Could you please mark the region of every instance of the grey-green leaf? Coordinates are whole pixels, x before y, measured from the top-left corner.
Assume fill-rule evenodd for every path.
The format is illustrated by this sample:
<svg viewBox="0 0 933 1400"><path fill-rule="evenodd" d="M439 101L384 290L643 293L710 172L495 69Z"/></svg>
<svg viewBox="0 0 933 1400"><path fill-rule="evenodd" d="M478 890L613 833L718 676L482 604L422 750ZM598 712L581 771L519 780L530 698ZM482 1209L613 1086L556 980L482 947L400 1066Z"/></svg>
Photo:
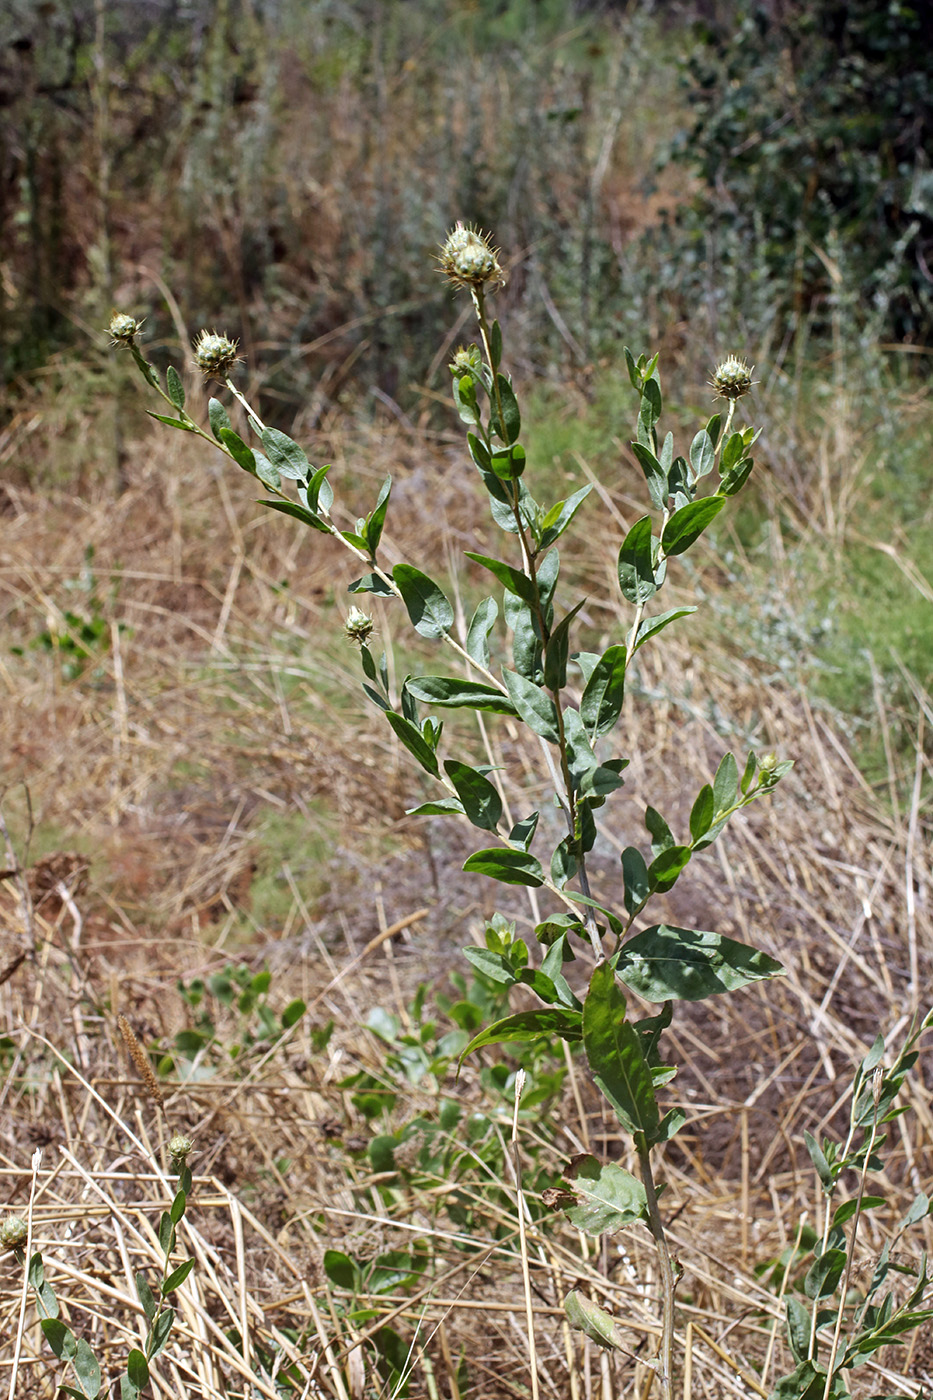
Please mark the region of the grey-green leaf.
<svg viewBox="0 0 933 1400"><path fill-rule="evenodd" d="M425 676L410 679L407 683L408 690L416 699L438 707L453 708L466 708L515 716L518 712L509 697L493 687L455 677Z"/></svg>
<svg viewBox="0 0 933 1400"><path fill-rule="evenodd" d="M471 658L484 668L488 668L490 659L488 639L498 617L498 606L494 598L488 597L480 602L476 609L467 634L466 649Z"/></svg>
<svg viewBox="0 0 933 1400"><path fill-rule="evenodd" d="M453 760L444 763L445 771L456 789L459 798L470 821L480 829L495 831L502 814L502 803L498 792L493 784L483 775L469 765Z"/></svg>
<svg viewBox="0 0 933 1400"><path fill-rule="evenodd" d="M412 624L421 635L431 639L438 639L449 633L454 621L453 607L438 586L426 575L412 565L401 563L393 567L392 576L405 604Z"/></svg>
<svg viewBox="0 0 933 1400"><path fill-rule="evenodd" d="M544 882L543 872L540 862L533 856L523 851L504 848L492 848L479 851L470 856L462 867L464 871L482 874L503 883L539 888Z"/></svg>
<svg viewBox="0 0 933 1400"><path fill-rule="evenodd" d="M503 677L516 711L532 731L552 743L559 743L559 728L557 711L553 701L546 691L516 672L503 668Z"/></svg>
<svg viewBox="0 0 933 1400"><path fill-rule="evenodd" d="M208 412L209 423L214 437L221 443L221 429L232 430L231 421L223 404L213 396L209 401Z"/></svg>
<svg viewBox="0 0 933 1400"><path fill-rule="evenodd" d="M523 1042L529 1042L557 1036L568 1041L579 1041L581 1037L581 1013L573 1008L552 1006L514 1014L490 1025L471 1040L460 1055L460 1061L475 1050L489 1044Z"/></svg>
<svg viewBox="0 0 933 1400"><path fill-rule="evenodd" d="M261 440L267 456L281 476L295 480L304 480L311 475L312 469L305 453L301 447L288 436L275 428L267 427L261 431Z"/></svg>
<svg viewBox="0 0 933 1400"><path fill-rule="evenodd" d="M653 1002L672 1000L697 1001L716 994L735 990L752 982L771 978L784 972L781 965L764 953L713 932L689 930L662 924L648 928L624 944L618 958L616 972L621 981L646 1000Z"/></svg>
<svg viewBox="0 0 933 1400"><path fill-rule="evenodd" d="M166 374L166 384L168 396L175 407L180 410L184 409L185 401L185 389L180 376L173 365L169 365Z"/></svg>
<svg viewBox="0 0 933 1400"><path fill-rule="evenodd" d="M647 1204L645 1187L628 1172L613 1163L602 1164L591 1154L581 1154L574 1158L567 1176L570 1184L557 1203L573 1225L592 1237L615 1231L637 1220L645 1218Z"/></svg>
<svg viewBox="0 0 933 1400"><path fill-rule="evenodd" d="M645 603L657 590L652 555L651 516L644 516L632 526L621 547L618 560L618 575L620 588L624 597L636 606Z"/></svg>
<svg viewBox="0 0 933 1400"><path fill-rule="evenodd" d="M604 652L590 674L581 699L580 714L584 727L592 739L612 729L618 720L623 703L626 662L626 648L621 645L612 645Z"/></svg>
<svg viewBox="0 0 933 1400"><path fill-rule="evenodd" d="M588 1061L595 1080L612 1105L622 1125L630 1132L644 1134L650 1142L660 1121L650 1069L645 1059L641 1038L633 1026L625 1020L626 1004L609 963L601 963L593 972L583 1011L583 1040Z"/></svg>
<svg viewBox="0 0 933 1400"><path fill-rule="evenodd" d="M664 528L661 539L662 546L667 556L676 556L689 549L720 511L725 503L725 498L721 496L711 496L691 503L676 511Z"/></svg>

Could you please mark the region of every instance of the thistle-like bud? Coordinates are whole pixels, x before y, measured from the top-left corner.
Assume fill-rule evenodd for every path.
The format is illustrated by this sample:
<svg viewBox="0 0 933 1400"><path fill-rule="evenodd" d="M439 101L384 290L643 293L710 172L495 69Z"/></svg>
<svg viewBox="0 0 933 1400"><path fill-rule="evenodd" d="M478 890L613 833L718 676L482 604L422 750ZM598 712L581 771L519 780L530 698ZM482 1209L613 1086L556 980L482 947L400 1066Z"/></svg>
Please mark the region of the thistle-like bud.
<svg viewBox="0 0 933 1400"><path fill-rule="evenodd" d="M118 312L114 312L111 318L108 329L111 337L112 346L123 345L129 346L133 344L136 336L141 328L142 322L127 314Z"/></svg>
<svg viewBox="0 0 933 1400"><path fill-rule="evenodd" d="M224 377L238 360L237 352L238 342L216 332L202 330L193 344L193 350L195 361L204 374L220 379Z"/></svg>
<svg viewBox="0 0 933 1400"><path fill-rule="evenodd" d="M482 357L479 348L474 344L468 347L462 346L458 347L449 366L451 373L458 377L467 375L478 376L482 367Z"/></svg>
<svg viewBox="0 0 933 1400"><path fill-rule="evenodd" d="M506 279L498 260L498 250L493 248L488 236L476 228L458 222L454 229L450 232L441 248L439 259L441 270L451 283L457 286L481 290L488 284L502 285Z"/></svg>
<svg viewBox="0 0 933 1400"><path fill-rule="evenodd" d="M175 1133L170 1140L168 1146L172 1169L176 1172L180 1172L185 1165L187 1157L193 1147L193 1141L183 1134Z"/></svg>
<svg viewBox="0 0 933 1400"><path fill-rule="evenodd" d="M347 640L362 646L367 642L374 629L374 621L370 616L352 605L346 620L344 629Z"/></svg>
<svg viewBox="0 0 933 1400"><path fill-rule="evenodd" d="M0 1249L7 1250L13 1250L21 1248L26 1244L28 1233L27 1223L17 1216L9 1216L0 1225Z"/></svg>
<svg viewBox="0 0 933 1400"><path fill-rule="evenodd" d="M729 356L715 368L710 384L716 389L716 395L734 401L748 393L756 381L752 380L753 367L749 367L747 363L735 356Z"/></svg>
<svg viewBox="0 0 933 1400"><path fill-rule="evenodd" d="M759 780L762 786L772 786L777 780L776 770L778 765L778 756L773 753L768 753L759 758Z"/></svg>

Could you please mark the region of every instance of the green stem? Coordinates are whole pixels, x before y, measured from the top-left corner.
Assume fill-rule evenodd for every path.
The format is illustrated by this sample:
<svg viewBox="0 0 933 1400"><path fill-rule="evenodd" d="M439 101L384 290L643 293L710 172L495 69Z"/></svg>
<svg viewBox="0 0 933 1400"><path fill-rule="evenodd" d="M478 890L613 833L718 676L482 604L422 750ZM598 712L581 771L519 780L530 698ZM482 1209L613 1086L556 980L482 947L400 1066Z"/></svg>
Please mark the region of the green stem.
<svg viewBox="0 0 933 1400"><path fill-rule="evenodd" d="M644 1133L635 1133L635 1145L639 1160L640 1172L646 1195L648 1222L658 1255L662 1300L662 1328L658 1374L661 1390L661 1400L674 1400L674 1316L676 1279L660 1213L650 1160L650 1151Z"/></svg>

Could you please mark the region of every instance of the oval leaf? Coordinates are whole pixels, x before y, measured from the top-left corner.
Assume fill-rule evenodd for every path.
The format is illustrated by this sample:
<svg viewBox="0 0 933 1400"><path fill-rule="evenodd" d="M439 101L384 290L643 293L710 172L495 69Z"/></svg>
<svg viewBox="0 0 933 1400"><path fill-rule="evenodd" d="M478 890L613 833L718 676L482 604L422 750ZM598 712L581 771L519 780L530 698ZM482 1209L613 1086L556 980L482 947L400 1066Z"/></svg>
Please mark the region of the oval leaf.
<svg viewBox="0 0 933 1400"><path fill-rule="evenodd" d="M479 851L470 856L462 867L464 871L478 873L505 883L539 888L543 883L543 871L540 863L534 856L519 850L493 848Z"/></svg>
<svg viewBox="0 0 933 1400"><path fill-rule="evenodd" d="M583 1009L583 1040L588 1061L595 1080L612 1105L620 1122L629 1132L645 1134L650 1142L660 1122L651 1072L645 1057L641 1038L636 1029L625 1020L626 1002L619 988L611 965L605 961L594 970Z"/></svg>
<svg viewBox="0 0 933 1400"><path fill-rule="evenodd" d="M712 496L689 504L676 511L665 527L661 539L662 546L667 556L676 556L688 550L696 540L718 514L725 503L725 498L721 496Z"/></svg>
<svg viewBox="0 0 933 1400"><path fill-rule="evenodd" d="M412 565L397 563L392 572L393 580L398 588L416 631L427 638L438 639L447 634L453 625L454 613L452 606L438 586L427 576Z"/></svg>
<svg viewBox="0 0 933 1400"><path fill-rule="evenodd" d="M451 760L444 763L445 771L453 784L468 818L476 827L494 832L502 815L502 801L496 788L486 777L470 766L460 762Z"/></svg>
<svg viewBox="0 0 933 1400"><path fill-rule="evenodd" d="M698 1001L712 995L735 990L749 983L782 974L782 966L762 952L715 933L658 925L643 931L624 945L618 957L616 972L621 981L646 1000L653 1002L676 1000Z"/></svg>

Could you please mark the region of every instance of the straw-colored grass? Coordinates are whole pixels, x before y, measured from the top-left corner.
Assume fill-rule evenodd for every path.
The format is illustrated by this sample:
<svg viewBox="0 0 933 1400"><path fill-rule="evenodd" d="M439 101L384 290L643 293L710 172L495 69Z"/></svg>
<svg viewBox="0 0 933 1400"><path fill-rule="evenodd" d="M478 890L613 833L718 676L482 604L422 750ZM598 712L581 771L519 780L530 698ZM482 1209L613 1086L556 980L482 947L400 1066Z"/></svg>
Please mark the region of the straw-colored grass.
<svg viewBox="0 0 933 1400"><path fill-rule="evenodd" d="M277 1395L275 1370L291 1367L297 1394L349 1400L383 1393L365 1339L387 1323L411 1342L411 1395L459 1397L465 1356L471 1395L526 1397L531 1387L516 1185L504 1150L501 1184L463 1169L456 1185L473 1196L473 1224L466 1234L445 1213L451 1182L383 1193L364 1148L379 1127L362 1118L339 1082L358 1069L385 1077L385 1046L364 1022L376 1004L406 1021L419 982L441 989L486 915L499 906L530 930L533 911L518 892L474 885L460 870L470 837L459 825L404 817L422 789L359 689L354 655L340 635L348 566L330 543L254 506L254 482L221 468L181 435L138 442L124 494L47 495L6 487L0 541L0 747L9 845L0 893L0 1064L0 1195L24 1216L32 1193L31 1155L44 1149L32 1205L33 1236L71 1327L90 1342L112 1378L143 1333L132 1274L161 1265L155 1224L169 1200L166 1123L192 1136L194 1184L178 1245L198 1266L177 1294L177 1330L153 1368L155 1396ZM658 805L676 830L725 749L774 749L798 763L774 796L738 820L667 898L666 918L751 941L786 964L786 978L679 1011L668 1036L683 1070L669 1092L690 1120L666 1153L664 1209L684 1276L679 1288L678 1359L686 1400L762 1395L789 1364L779 1300L756 1269L792 1244L800 1218L819 1228L823 1204L800 1135L842 1122L847 1075L879 1031L895 1040L930 1000L933 951L921 733L912 802L895 807L861 778L837 720L708 622L684 620L669 647L642 650L622 721L623 743L639 753L594 861L594 893L619 899L618 850L637 839L644 801ZM525 1226L540 1394L561 1397L647 1397L659 1316L652 1244L638 1228L595 1245L557 1219ZM330 426L326 452L367 503L387 469L397 475L386 550L444 571L460 556L465 531L485 530L468 470L443 439L420 438L392 420L371 434ZM246 1044L237 1060L200 1059L205 1074L163 1081L165 1119L145 1095L115 1027L123 1012L145 1044L166 1050L193 1015L175 987L236 961L271 969L274 1007L301 996L309 1011L277 1041ZM625 1145L575 1060L558 1112L519 1120L518 1159L557 1178L571 1154L588 1148L624 1160ZM929 1178L933 1152L929 1065L922 1058L906 1090L913 1112L892 1125L883 1183L892 1207L863 1221L863 1262ZM594 646L618 631L608 534L633 516L631 477L590 507L584 545L567 548L565 568L579 577ZM365 1258L420 1240L430 1262L417 1288L355 1301L374 1315L360 1320L321 1266L327 1248ZM439 1088L395 1082L395 1124L437 1110L438 1094L484 1111L507 1144L512 1109L483 1086L481 1068L504 1057L487 1050ZM560 1301L572 1286L589 1293L619 1319L631 1354L610 1356L566 1329ZM916 1396L933 1375L928 1335L859 1372L860 1395L892 1388ZM67 637L66 615L96 597L107 637L74 680L64 677L64 650L31 645L44 632ZM505 761L515 808L538 804L536 758L506 722L486 724L493 759ZM28 1307L14 1394L22 1400L54 1394L56 1366ZM22 1276L10 1254L0 1264L0 1394L10 1381ZM217 1022L221 1045L239 1037L234 1010ZM401 621L380 611L380 642L391 645ZM713 590L720 561L711 554L698 582ZM276 917L257 920L260 877ZM469 597L478 583L459 565L457 587ZM917 726L932 707L918 685ZM335 1020L326 1049L314 1033Z"/></svg>

